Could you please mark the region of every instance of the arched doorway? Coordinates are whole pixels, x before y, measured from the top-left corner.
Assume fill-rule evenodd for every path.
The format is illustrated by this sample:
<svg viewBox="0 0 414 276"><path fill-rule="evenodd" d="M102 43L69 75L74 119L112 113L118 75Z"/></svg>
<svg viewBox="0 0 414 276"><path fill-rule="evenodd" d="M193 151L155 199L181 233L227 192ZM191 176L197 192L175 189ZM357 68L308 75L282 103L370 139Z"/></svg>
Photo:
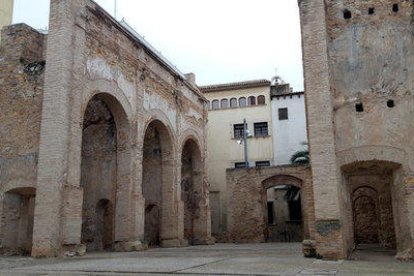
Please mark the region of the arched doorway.
<svg viewBox="0 0 414 276"><path fill-rule="evenodd" d="M34 213L36 189L28 187L26 188L19 188L10 190L4 194L3 207L2 243L2 253L11 254L30 255L32 248Z"/></svg>
<svg viewBox="0 0 414 276"><path fill-rule="evenodd" d="M302 207L301 186L301 180L292 176L281 176L274 176L264 181L263 183L266 190L265 196L266 207L265 218L267 225L267 242L301 242L304 236L303 229Z"/></svg>
<svg viewBox="0 0 414 276"><path fill-rule="evenodd" d="M182 150L181 165L181 199L184 204L184 238L191 244L197 244L197 240L200 240L199 233L200 232L197 228L201 226L197 224L197 220L200 216L200 203L202 191L201 192L202 184L202 166L201 153L198 146L192 139L186 141Z"/></svg>
<svg viewBox="0 0 414 276"><path fill-rule="evenodd" d="M375 250L383 248L392 249L396 249L396 238L393 214L394 210L391 190L393 181L393 171L398 165L390 162L380 161L364 161L347 165L342 168L346 185L345 187L349 192L350 205L347 210L350 221L346 224L350 232L350 239L353 240L356 249L369 250L375 248Z"/></svg>
<svg viewBox="0 0 414 276"><path fill-rule="evenodd" d="M379 225L378 202L378 195L376 190L370 187L361 187L356 189L353 193L353 202L354 224L354 228L355 242L358 246L358 244L379 244Z"/></svg>
<svg viewBox="0 0 414 276"><path fill-rule="evenodd" d="M111 95L102 93L96 95L89 101L84 113L82 139L81 185L83 189L82 222L81 242L86 245L88 251L94 251L111 250L115 241L115 232L117 205L117 196L119 192L127 187L128 161L128 148L129 129L126 116L123 109L117 100ZM122 225L116 225L121 228Z"/></svg>
<svg viewBox="0 0 414 276"><path fill-rule="evenodd" d="M164 235L162 234L172 230L166 228L167 221L174 219L170 214L173 202L173 193L172 189L174 181L174 159L172 139L166 126L160 120L155 120L150 123L147 128L144 136L143 157L143 178L142 185L143 195L145 199L145 215L144 238L145 243L149 246L159 246Z"/></svg>

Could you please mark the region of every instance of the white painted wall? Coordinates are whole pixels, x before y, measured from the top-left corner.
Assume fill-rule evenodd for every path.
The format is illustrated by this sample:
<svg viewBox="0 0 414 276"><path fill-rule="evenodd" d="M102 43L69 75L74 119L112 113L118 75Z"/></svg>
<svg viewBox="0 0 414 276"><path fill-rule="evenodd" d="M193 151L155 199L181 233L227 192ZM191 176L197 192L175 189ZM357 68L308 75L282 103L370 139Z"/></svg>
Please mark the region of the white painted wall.
<svg viewBox="0 0 414 276"><path fill-rule="evenodd" d="M274 165L280 165L289 164L291 156L298 151L307 149L307 145L302 144L307 141L306 119L304 94L294 94L291 96L285 96L273 97L271 102L272 110L273 138L274 160ZM279 108L288 108L288 120L279 120L278 112Z"/></svg>
<svg viewBox="0 0 414 276"><path fill-rule="evenodd" d="M269 136L260 138L252 137L247 139L248 147L248 158L250 166L254 167L256 161L270 161L271 165L273 161L273 150L271 114L270 89L269 85L252 88L242 88L235 90L227 90L205 93L205 97L211 102L215 100L227 99L253 96L257 97L261 95L265 96L266 101L266 105L258 105L239 108L230 108L214 110L209 110L207 128L207 151L208 149L207 162L208 176L210 187L210 192L215 194L210 199L212 209L213 233L216 234L225 229L226 225L227 200L226 171L227 168L234 168L235 162L244 162L244 145L239 145L233 135L233 124L243 124L243 119L246 118L249 130L254 134L254 123L263 122L268 122ZM217 211L215 208L221 208Z"/></svg>

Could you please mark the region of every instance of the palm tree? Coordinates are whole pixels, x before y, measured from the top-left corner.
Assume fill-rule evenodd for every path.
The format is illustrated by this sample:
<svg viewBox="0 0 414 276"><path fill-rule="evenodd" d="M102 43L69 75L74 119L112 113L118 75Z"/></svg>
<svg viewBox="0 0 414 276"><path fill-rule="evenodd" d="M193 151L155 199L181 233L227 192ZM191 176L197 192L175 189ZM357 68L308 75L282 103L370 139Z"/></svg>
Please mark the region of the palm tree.
<svg viewBox="0 0 414 276"><path fill-rule="evenodd" d="M291 164L309 164L310 162L309 150L302 150L296 152L292 155L290 160Z"/></svg>
<svg viewBox="0 0 414 276"><path fill-rule="evenodd" d="M284 198L287 202L298 201L300 200L300 188L292 185L289 185L289 186L284 196Z"/></svg>
<svg viewBox="0 0 414 276"><path fill-rule="evenodd" d="M301 150L296 152L292 155L290 160L291 164L309 164L310 162L309 150ZM299 188L295 186L291 185L286 192L285 196L284 197L287 202L295 201L300 200L300 188Z"/></svg>

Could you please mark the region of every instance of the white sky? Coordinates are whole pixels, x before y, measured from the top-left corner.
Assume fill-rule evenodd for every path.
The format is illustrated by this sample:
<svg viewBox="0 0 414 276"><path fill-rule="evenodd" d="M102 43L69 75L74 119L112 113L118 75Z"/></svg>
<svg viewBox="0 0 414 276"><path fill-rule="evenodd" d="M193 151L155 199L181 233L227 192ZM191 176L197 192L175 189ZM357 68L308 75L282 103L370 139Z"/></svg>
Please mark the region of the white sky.
<svg viewBox="0 0 414 276"><path fill-rule="evenodd" d="M265 78L270 80L276 73L292 85L295 91L303 90L303 83L301 45L299 19L297 0L118 0L117 20L124 19L139 33L184 73L192 72L196 74L198 85L204 85ZM48 24L49 0L15 0L13 23L25 22L35 28L46 28ZM109 13L114 14L114 0L97 0Z"/></svg>

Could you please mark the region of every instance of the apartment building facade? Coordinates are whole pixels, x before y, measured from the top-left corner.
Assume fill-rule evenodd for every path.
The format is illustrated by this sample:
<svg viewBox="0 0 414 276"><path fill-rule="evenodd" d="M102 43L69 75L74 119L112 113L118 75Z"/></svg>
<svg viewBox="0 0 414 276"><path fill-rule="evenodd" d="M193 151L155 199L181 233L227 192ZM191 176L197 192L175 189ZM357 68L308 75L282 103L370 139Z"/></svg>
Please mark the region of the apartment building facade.
<svg viewBox="0 0 414 276"><path fill-rule="evenodd" d="M208 154L207 163L210 187L210 195L212 215L212 230L216 236L226 231L226 210L227 206L226 189L226 168L241 168L245 167L243 134L244 118L247 124L247 156L249 167L269 166L273 165L273 150L270 95L270 80L254 80L242 82L213 85L199 87L209 101L209 111L207 127Z"/></svg>

